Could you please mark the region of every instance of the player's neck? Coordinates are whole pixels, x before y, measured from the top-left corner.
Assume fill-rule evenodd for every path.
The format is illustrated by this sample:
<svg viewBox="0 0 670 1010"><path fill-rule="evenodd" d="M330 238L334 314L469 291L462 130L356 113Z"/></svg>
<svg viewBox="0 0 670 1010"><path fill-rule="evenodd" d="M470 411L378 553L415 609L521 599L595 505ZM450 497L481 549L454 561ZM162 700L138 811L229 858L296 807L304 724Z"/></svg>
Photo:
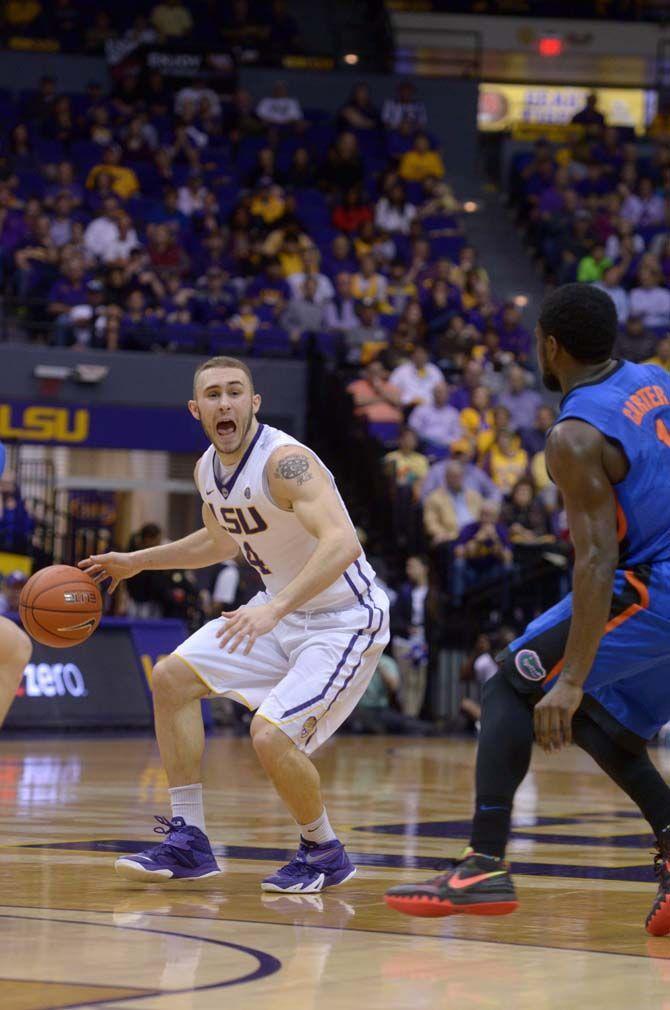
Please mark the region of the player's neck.
<svg viewBox="0 0 670 1010"><path fill-rule="evenodd" d="M243 457L258 431L259 423L255 415L245 437L238 450L233 453L223 453L215 449L216 454L223 467L228 468L236 466Z"/></svg>
<svg viewBox="0 0 670 1010"><path fill-rule="evenodd" d="M576 364L574 368L568 369L560 378L561 390L564 396L574 388L581 385L595 381L606 376L613 369L616 364L616 360L610 357L606 362L602 362L595 365L588 365Z"/></svg>

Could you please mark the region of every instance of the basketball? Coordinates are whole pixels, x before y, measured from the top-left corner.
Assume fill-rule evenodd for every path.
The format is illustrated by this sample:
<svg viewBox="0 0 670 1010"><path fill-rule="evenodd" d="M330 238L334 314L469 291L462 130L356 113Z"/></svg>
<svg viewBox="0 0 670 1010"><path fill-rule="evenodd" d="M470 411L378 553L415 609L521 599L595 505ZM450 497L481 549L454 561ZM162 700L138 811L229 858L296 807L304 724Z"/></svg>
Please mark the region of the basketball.
<svg viewBox="0 0 670 1010"><path fill-rule="evenodd" d="M39 571L30 578L22 590L19 601L20 618L28 634L39 643L56 648L64 648L84 642L98 626L101 617L103 604L99 588L90 576L75 567L64 565L55 565Z"/></svg>

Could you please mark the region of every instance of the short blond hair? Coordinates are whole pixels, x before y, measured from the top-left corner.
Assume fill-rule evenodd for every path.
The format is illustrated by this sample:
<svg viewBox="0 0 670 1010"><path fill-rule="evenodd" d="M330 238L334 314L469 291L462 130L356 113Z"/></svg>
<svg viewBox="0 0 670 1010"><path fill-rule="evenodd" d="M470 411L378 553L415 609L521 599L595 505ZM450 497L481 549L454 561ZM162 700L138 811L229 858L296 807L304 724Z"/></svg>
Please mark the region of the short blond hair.
<svg viewBox="0 0 670 1010"><path fill-rule="evenodd" d="M207 370L215 368L233 368L241 370L247 377L249 382L252 394L255 392L254 382L252 374L247 364L243 360L226 356L216 356L207 360L198 367L194 375L193 386L193 395L196 399L197 382L201 374Z"/></svg>

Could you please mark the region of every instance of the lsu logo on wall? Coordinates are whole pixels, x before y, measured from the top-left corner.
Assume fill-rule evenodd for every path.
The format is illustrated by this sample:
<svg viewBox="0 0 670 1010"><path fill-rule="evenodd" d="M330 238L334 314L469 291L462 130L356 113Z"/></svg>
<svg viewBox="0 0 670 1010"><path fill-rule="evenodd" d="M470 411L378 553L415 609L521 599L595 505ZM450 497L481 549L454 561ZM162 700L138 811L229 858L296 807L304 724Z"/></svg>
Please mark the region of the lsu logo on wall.
<svg viewBox="0 0 670 1010"><path fill-rule="evenodd" d="M22 408L8 403L0 403L0 440L15 440L23 442L52 442L70 444L81 444L88 440L90 429L90 412L84 408L54 407L39 405L33 405Z"/></svg>

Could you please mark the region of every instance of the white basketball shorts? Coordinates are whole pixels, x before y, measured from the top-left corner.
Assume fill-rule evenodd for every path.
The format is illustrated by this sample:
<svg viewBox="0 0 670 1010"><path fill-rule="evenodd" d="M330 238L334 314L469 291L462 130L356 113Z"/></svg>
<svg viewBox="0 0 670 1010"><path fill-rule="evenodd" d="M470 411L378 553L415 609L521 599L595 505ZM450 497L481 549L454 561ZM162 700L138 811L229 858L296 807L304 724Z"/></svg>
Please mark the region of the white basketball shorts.
<svg viewBox="0 0 670 1010"><path fill-rule="evenodd" d="M225 618L215 619L201 628L176 649L175 653L209 689L211 695L228 697L241 702L286 733L301 750L311 753L327 740L354 709L366 689L389 637L388 597L375 585L350 608L325 612L295 612L282 619L273 631L257 639L248 655L244 655L241 646L232 655L221 648L216 633ZM268 593L259 592L247 606L261 605L272 599Z"/></svg>

